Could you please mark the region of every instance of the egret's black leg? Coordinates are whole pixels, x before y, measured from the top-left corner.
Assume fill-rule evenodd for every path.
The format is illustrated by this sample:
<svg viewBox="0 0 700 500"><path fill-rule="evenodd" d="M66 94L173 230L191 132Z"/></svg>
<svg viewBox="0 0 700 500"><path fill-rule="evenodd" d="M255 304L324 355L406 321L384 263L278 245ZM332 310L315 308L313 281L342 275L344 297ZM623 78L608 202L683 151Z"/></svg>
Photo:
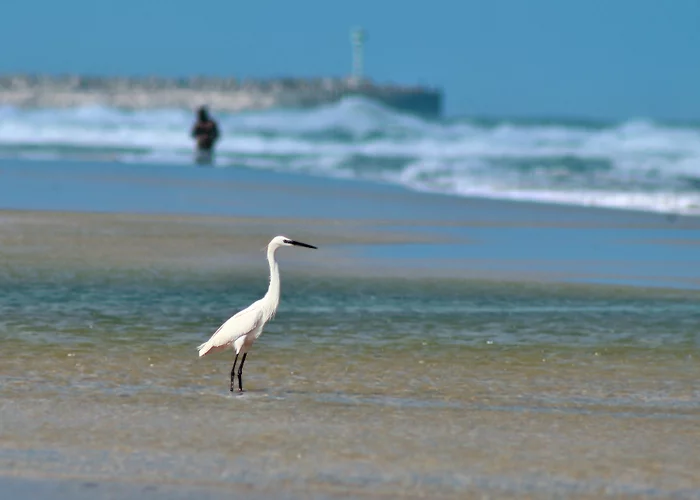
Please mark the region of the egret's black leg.
<svg viewBox="0 0 700 500"><path fill-rule="evenodd" d="M241 366L240 364L238 372L239 384L239 392L243 392L242 385L242 375L243 367L248 353L244 353L242 359Z"/></svg>
<svg viewBox="0 0 700 500"><path fill-rule="evenodd" d="M231 372L230 378L230 392L234 392L235 378L235 373L236 365L238 357L238 353L236 353L236 354Z"/></svg>

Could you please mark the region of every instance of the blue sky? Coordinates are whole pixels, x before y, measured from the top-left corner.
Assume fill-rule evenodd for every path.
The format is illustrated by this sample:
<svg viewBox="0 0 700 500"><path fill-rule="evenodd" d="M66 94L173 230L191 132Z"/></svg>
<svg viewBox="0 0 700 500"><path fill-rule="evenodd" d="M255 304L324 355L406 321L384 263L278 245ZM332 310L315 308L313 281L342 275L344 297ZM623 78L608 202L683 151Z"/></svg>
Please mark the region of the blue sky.
<svg viewBox="0 0 700 500"><path fill-rule="evenodd" d="M447 114L503 116L569 116L603 118L629 118L700 119L700 0L402 0L356 0L349 2L333 0L210 0L203 2L176 0L27 0L4 3L0 20L0 72L14 72L187 75L204 74L244 77L345 75L350 71L349 27L362 24L368 31L366 71L375 81L436 85L445 89Z"/></svg>

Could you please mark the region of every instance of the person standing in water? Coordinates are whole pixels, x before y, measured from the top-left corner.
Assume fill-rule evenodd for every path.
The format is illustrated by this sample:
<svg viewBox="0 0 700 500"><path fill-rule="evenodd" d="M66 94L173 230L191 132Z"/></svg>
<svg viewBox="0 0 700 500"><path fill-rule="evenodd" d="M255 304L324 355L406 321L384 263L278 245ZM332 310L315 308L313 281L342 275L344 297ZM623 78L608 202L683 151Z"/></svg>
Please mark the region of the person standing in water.
<svg viewBox="0 0 700 500"><path fill-rule="evenodd" d="M218 126L215 120L211 119L205 106L203 106L198 109L198 118L192 129L191 134L196 141L196 145L197 149L196 158L197 163L211 163L213 155L213 149L215 144L219 137L219 133Z"/></svg>

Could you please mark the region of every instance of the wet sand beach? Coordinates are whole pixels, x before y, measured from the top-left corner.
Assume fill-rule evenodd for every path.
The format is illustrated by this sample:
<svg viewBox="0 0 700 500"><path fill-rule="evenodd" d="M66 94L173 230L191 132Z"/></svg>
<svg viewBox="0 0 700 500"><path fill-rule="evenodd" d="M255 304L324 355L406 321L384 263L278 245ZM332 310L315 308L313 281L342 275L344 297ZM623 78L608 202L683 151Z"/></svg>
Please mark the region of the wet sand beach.
<svg viewBox="0 0 700 500"><path fill-rule="evenodd" d="M563 498L700 498L700 294L700 258L696 251L700 228L697 218L680 217L673 222L655 214L421 195L382 185L342 182L276 173L136 165L3 162L0 173L0 498ZM263 246L278 233L320 246L318 251L281 250L282 299L277 318L269 324L246 362L244 395L228 394L231 351L198 360L195 349L230 315L260 297L268 285Z"/></svg>

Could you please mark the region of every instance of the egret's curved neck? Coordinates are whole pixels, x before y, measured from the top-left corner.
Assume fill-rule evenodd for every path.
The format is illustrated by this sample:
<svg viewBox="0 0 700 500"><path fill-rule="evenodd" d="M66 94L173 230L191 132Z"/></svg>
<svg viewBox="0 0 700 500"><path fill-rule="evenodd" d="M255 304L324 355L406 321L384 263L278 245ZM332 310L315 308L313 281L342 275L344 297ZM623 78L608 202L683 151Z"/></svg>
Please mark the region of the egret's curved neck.
<svg viewBox="0 0 700 500"><path fill-rule="evenodd" d="M270 270L270 282L268 290L265 296L266 301L271 308L271 314L273 314L279 304L280 292L280 278L278 264L275 257L275 252L276 248L268 248L267 254Z"/></svg>

